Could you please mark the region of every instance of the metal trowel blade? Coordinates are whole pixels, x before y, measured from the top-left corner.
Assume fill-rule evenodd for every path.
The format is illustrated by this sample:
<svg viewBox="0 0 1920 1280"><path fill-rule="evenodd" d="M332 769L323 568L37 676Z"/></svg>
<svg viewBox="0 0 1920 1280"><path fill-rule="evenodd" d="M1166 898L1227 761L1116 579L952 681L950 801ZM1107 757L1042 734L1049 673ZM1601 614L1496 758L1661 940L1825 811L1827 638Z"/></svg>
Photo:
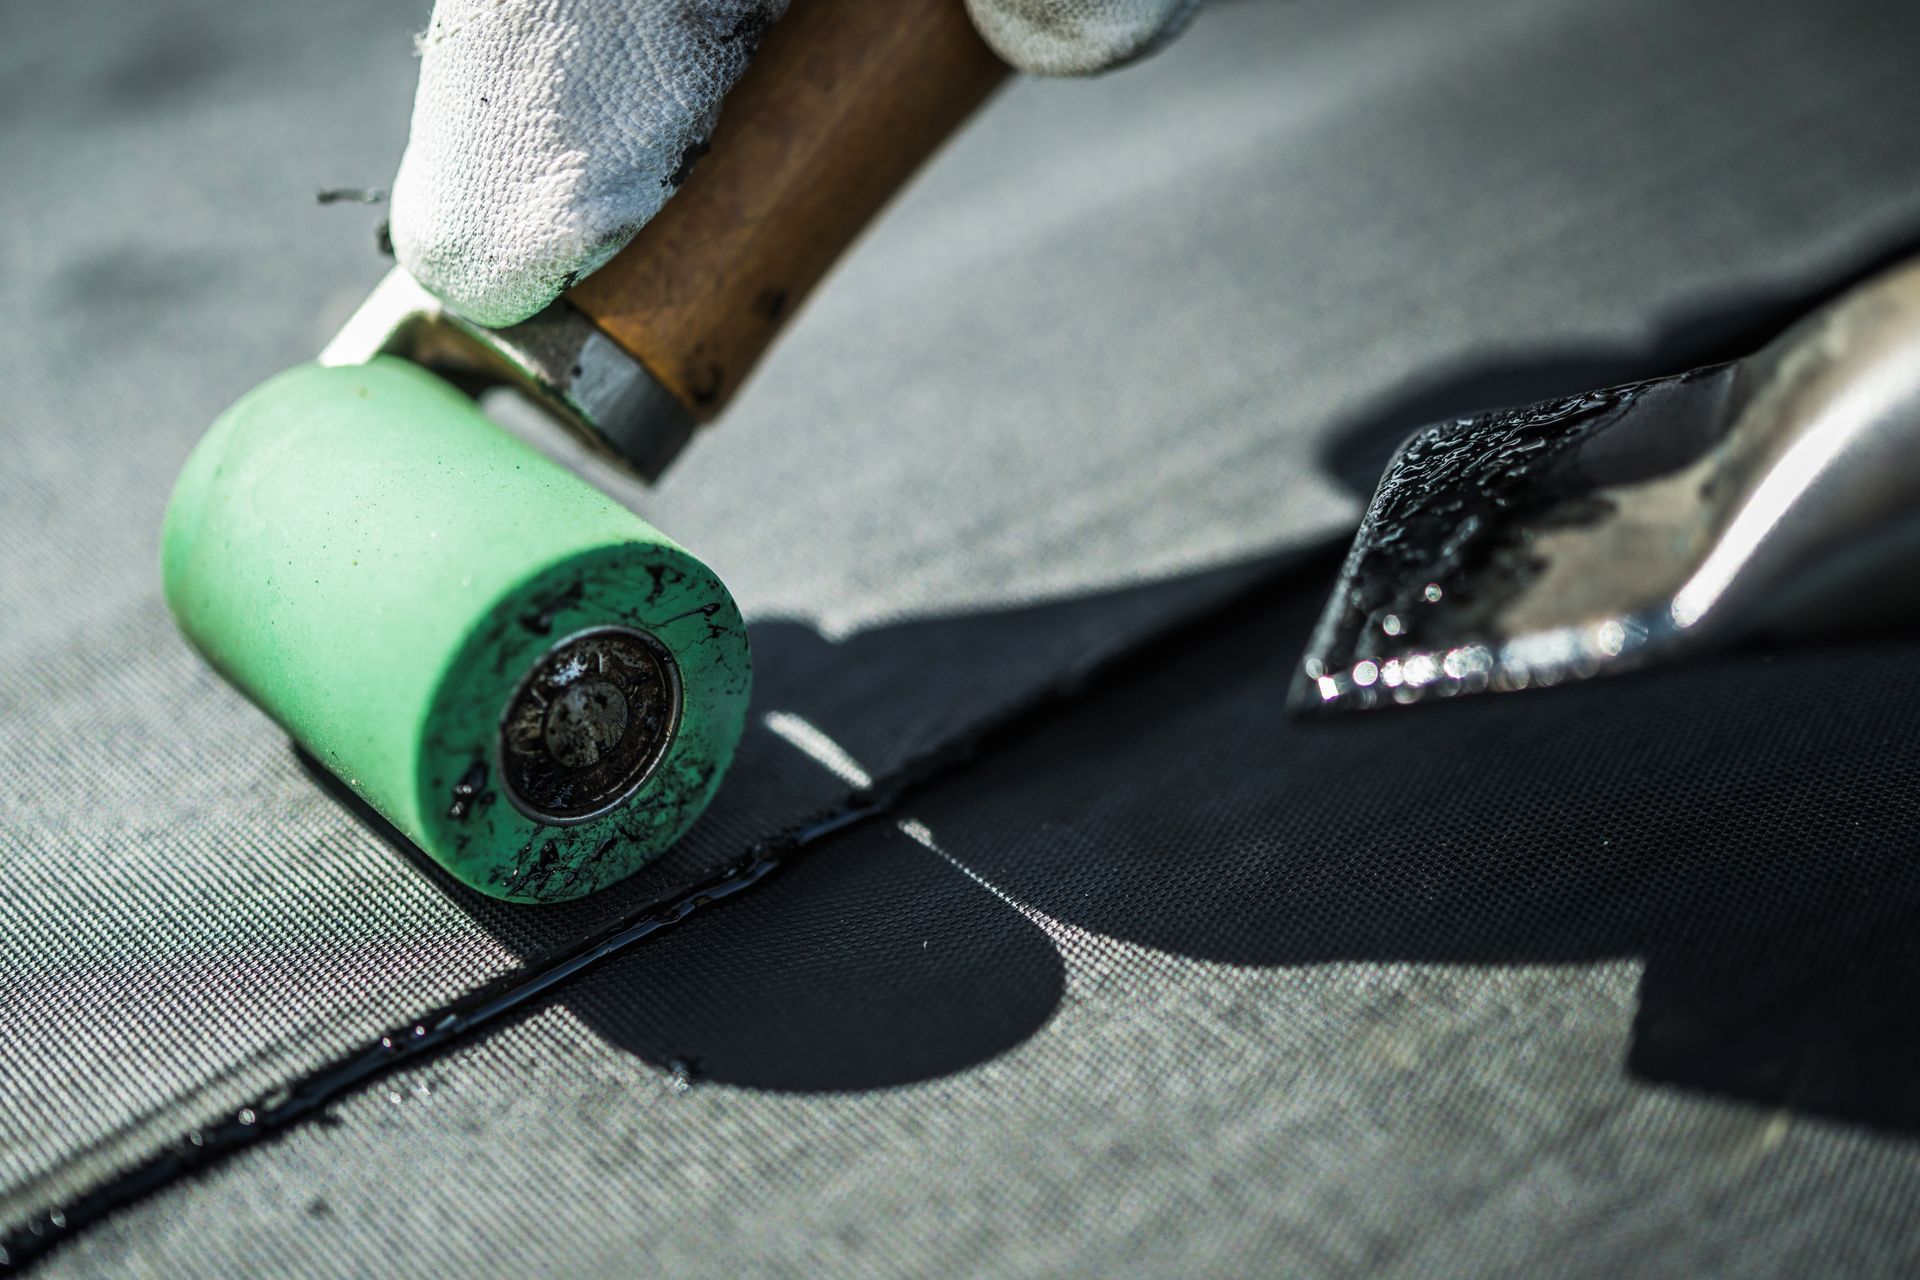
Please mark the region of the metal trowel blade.
<svg viewBox="0 0 1920 1280"><path fill-rule="evenodd" d="M1413 436L1389 463L1292 685L1289 703L1297 711L1377 708L1472 693L1525 690L1646 666L1777 624L1800 629L1906 612L1920 590L1920 259L1876 277L1806 319L1746 360L1436 425Z"/></svg>

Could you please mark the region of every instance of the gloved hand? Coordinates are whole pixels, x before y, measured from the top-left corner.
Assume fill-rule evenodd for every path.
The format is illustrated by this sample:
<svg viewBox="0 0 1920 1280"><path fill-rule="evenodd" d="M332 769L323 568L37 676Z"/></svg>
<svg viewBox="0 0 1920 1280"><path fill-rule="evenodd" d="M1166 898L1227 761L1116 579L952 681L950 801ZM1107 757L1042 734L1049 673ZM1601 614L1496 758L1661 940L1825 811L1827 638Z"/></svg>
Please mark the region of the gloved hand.
<svg viewBox="0 0 1920 1280"><path fill-rule="evenodd" d="M763 33L787 9L784 0L436 0L429 28L418 40L422 64L409 141L393 188L391 230L396 257L417 279L468 317L494 327L525 319L613 255L668 200L717 121L723 97L745 69ZM1040 74L1089 74L1127 62L1159 47L1187 23L1199 0L965 0L976 27L996 52L1017 68Z"/></svg>

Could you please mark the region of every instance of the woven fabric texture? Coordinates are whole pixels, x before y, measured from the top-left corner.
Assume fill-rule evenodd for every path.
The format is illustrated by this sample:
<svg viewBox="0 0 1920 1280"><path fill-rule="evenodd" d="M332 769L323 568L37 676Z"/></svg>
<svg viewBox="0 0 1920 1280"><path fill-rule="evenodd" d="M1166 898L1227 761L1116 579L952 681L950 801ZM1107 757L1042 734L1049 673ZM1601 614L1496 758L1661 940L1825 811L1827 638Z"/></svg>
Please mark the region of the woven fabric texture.
<svg viewBox="0 0 1920 1280"><path fill-rule="evenodd" d="M1901 5L1223 4L1159 57L1093 83L1019 82L970 125L826 285L728 416L655 491L618 490L727 579L749 614L760 676L753 730L713 812L672 857L605 897L562 909L512 910L464 894L369 825L184 648L158 600L154 543L167 488L192 442L229 399L317 349L387 265L371 251L379 209L313 203L314 188L380 182L399 155L424 10L86 2L0 18L0 436L0 720L0 1224L60 1200L437 1003L543 955L842 799L853 775L894 773L1237 591L1275 559L1342 535L1358 509L1335 466L1429 417L1660 370L1920 233L1920 158L1891 124L1920 110L1910 59L1920 15ZM339 1118L113 1221L55 1265L264 1266L267 1222L318 1270L363 1270L429 1234L442 1271L509 1254L622 1271L636 1252L714 1272L829 1255L849 1271L1041 1268L1127 1257L1229 1271L1245 1241L1327 1274L1418 1251L1473 1204L1516 1224L1579 1190L1597 1269L1636 1250L1678 1270L1693 1258L1659 1216L1608 1218L1601 1205L1635 1199L1731 1215L1715 1249L1779 1207L1809 1201L1793 1238L1891 1257L1883 1215L1907 1160L1898 1105L1703 1081L1765 1110L1649 1087L1622 1056L1711 1057L1739 1027L1636 1035L1687 936L1690 897L1640 873L1687 853L1647 843L1681 800L1636 819L1634 862L1617 861L1587 819L1638 794L1620 774L1601 800L1502 790L1499 859L1460 865L1405 853L1406 824L1474 836L1392 808L1413 747L1386 732L1299 798L1300 827L1259 806L1290 764L1226 734L1194 739L1186 787L1151 826L1101 810L1165 771L1123 759L1087 776L1060 746L964 801L986 827L914 814L988 889L904 831L825 851L734 915L800 955L773 966L750 948L643 949L600 981L659 993L653 1014L593 985L453 1059L394 1088L463 1092L470 1109L356 1099ZM1787 694L1746 666L1723 718L1636 744L1695 795L1753 784L1714 768L1776 723L1894 749L1902 664L1890 660L1846 703ZM1768 824L1861 822L1864 842L1900 834L1885 775L1858 754L1823 809L1767 809ZM1322 905L1287 940L1188 894L1238 878ZM1555 787L1621 752L1520 706L1466 746L1565 735ZM1217 681L1292 664L1299 637L1278 625L1256 645L1179 669ZM1878 843L1841 848L1842 888L1895 892ZM1273 750L1320 755L1255 687L1235 697L1274 726ZM1756 1191L1675 1199L1682 1164ZM1154 879L1224 844L1243 858L1228 874ZM1074 880L1107 844L1134 870L1103 885ZM1078 863L1051 845L1107 813ZM1531 1201L1520 1170L1578 1171ZM1666 1183L1629 1158L1651 1143L1672 1157ZM1439 923L1410 942L1398 925L1430 901ZM766 1038L726 1010L729 998L783 1028ZM1703 809L1686 833L1713 837L1733 810ZM1736 948L1704 954L1736 976L1756 962ZM1484 938L1466 904L1506 913ZM1302 1224L1353 1221L1339 1244Z"/></svg>
<svg viewBox="0 0 1920 1280"><path fill-rule="evenodd" d="M1920 732L1920 648L1911 639L1749 652L1614 683L1318 723L1282 719L1286 654L1305 643L1331 563L1294 576L1149 653L1111 688L906 806L893 822L820 846L759 890L611 962L536 1014L447 1059L396 1074L314 1125L103 1226L54 1269L115 1272L134 1264L242 1276L266 1258L301 1273L353 1275L393 1261L449 1277L484 1270L625 1274L642 1264L697 1274L1604 1275L1903 1275L1920 1263L1920 1034L1920 882L1906 744Z"/></svg>

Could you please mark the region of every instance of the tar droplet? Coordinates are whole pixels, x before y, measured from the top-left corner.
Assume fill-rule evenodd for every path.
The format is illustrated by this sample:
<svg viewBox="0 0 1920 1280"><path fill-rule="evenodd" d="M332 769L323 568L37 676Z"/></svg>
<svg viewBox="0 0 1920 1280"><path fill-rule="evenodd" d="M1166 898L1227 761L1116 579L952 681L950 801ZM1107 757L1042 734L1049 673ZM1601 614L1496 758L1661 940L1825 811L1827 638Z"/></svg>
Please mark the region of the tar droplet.
<svg viewBox="0 0 1920 1280"><path fill-rule="evenodd" d="M674 170L660 179L661 186L669 190L675 190L685 183L690 176L698 159L710 150L710 143L703 138L694 142L685 147Z"/></svg>
<svg viewBox="0 0 1920 1280"><path fill-rule="evenodd" d="M321 205L348 203L367 205L381 204L385 201L387 193L383 189L358 187L319 188L316 192L316 202Z"/></svg>
<svg viewBox="0 0 1920 1280"><path fill-rule="evenodd" d="M239 1113L239 1123L226 1123L208 1133L193 1130L181 1143L112 1178L64 1211L69 1230L84 1230L93 1221L205 1167L208 1162L228 1156L306 1119L327 1131L346 1127L346 1121L327 1109L331 1103L389 1069L397 1059L431 1052L438 1039L491 1024L553 991L593 959L611 955L654 935L662 924L683 915L671 906L694 897L712 902L748 890L770 876L803 847L878 814L871 808L832 815L779 838L777 853L765 847L665 904L626 918L611 934L597 932L562 950L542 966L470 993L464 1000L372 1045L329 1062L268 1100ZM15 1266L46 1251L53 1220L43 1215L0 1236L0 1266ZM700 1075L697 1059L679 1058L670 1063L672 1088L685 1093ZM443 1087L437 1081L413 1087L412 1096L425 1100Z"/></svg>
<svg viewBox="0 0 1920 1280"><path fill-rule="evenodd" d="M559 614L582 599L584 594L584 583L576 581L564 589L556 592L536 603L534 609L519 619L521 626L533 634L540 635L550 634L555 620Z"/></svg>
<svg viewBox="0 0 1920 1280"><path fill-rule="evenodd" d="M488 771L484 761L476 760L455 784L452 790L453 800L447 812L449 818L456 821L464 819L472 810L487 781Z"/></svg>

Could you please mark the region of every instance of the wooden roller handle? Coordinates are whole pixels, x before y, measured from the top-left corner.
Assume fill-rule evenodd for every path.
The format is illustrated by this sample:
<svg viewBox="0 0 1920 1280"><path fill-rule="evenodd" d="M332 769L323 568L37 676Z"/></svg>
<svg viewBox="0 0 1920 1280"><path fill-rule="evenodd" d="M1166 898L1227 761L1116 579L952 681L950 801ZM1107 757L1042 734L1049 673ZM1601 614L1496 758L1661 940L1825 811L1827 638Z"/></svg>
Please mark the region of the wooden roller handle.
<svg viewBox="0 0 1920 1280"><path fill-rule="evenodd" d="M972 29L961 0L794 0L726 100L707 155L699 159L686 183L623 251L566 295L700 420L711 418L736 391L786 319L886 200L999 83L1007 70Z"/></svg>

